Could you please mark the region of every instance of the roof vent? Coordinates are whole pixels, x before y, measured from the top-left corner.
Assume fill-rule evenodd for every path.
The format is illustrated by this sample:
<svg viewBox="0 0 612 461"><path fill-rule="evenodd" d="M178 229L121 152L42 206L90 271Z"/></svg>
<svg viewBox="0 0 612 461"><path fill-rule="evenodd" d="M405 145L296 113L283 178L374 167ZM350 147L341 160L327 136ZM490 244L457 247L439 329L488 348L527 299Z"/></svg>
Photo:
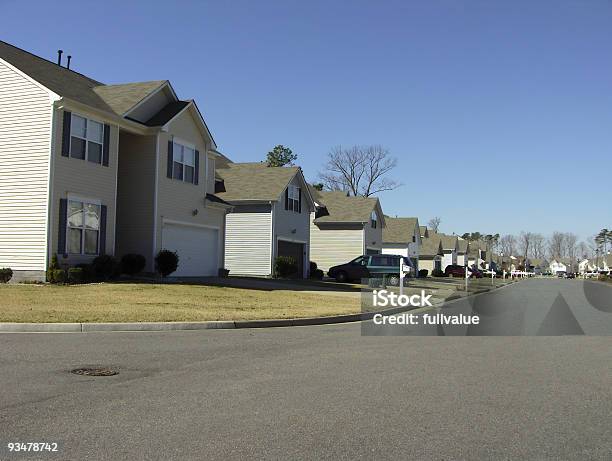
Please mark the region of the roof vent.
<svg viewBox="0 0 612 461"><path fill-rule="evenodd" d="M67 69L70 69L70 65L72 56L70 55L68 55L67 58Z"/></svg>
<svg viewBox="0 0 612 461"><path fill-rule="evenodd" d="M57 65L60 66L61 66L61 61L63 50L60 49L57 51L58 55Z"/></svg>

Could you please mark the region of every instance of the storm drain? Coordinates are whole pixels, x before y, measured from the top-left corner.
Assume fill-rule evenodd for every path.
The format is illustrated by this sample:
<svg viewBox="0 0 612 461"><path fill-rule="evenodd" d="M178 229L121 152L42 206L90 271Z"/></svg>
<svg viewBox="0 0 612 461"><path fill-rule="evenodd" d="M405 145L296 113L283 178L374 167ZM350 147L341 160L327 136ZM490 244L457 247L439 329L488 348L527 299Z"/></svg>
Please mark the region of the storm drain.
<svg viewBox="0 0 612 461"><path fill-rule="evenodd" d="M85 367L83 368L78 368L71 370L71 373L78 375L87 376L113 376L119 374L119 371L115 369L107 367Z"/></svg>

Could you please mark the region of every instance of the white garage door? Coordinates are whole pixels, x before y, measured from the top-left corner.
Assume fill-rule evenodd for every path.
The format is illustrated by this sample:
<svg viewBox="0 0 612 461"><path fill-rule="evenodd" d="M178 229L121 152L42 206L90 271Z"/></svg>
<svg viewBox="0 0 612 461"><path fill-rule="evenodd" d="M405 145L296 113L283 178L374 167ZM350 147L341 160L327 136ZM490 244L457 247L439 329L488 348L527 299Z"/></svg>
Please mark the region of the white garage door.
<svg viewBox="0 0 612 461"><path fill-rule="evenodd" d="M218 230L214 229L196 227L171 224L165 224L163 228L162 239L162 248L177 252L179 259L179 265L177 271L169 275L179 277L198 276L216 276L218 273Z"/></svg>

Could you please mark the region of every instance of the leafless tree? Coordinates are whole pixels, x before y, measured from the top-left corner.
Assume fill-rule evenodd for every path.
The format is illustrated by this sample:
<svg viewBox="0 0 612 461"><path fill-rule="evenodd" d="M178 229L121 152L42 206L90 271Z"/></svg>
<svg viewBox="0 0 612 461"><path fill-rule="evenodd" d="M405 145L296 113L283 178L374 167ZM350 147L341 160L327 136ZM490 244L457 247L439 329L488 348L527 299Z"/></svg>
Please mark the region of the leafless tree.
<svg viewBox="0 0 612 461"><path fill-rule="evenodd" d="M560 258L564 257L566 248L565 239L565 234L561 232L555 232L549 237L548 242L549 252L551 259Z"/></svg>
<svg viewBox="0 0 612 461"><path fill-rule="evenodd" d="M512 235L508 234L501 237L500 242L501 251L507 256L514 255L516 250L516 238Z"/></svg>
<svg viewBox="0 0 612 461"><path fill-rule="evenodd" d="M583 241L581 241L577 246L577 255L580 260L589 258L589 248L587 244Z"/></svg>
<svg viewBox="0 0 612 461"><path fill-rule="evenodd" d="M328 154L328 158L325 167L325 171L319 173L319 178L327 190L341 190L346 191L352 195L368 197L377 193L396 189L402 184L386 176L397 166L397 158L391 157L388 150L378 145L370 146L354 146L345 150L340 146L334 147Z"/></svg>
<svg viewBox="0 0 612 461"><path fill-rule="evenodd" d="M534 258L541 259L545 257L546 249L545 243L545 239L543 235L538 233L534 233L532 237L531 254Z"/></svg>
<svg viewBox="0 0 612 461"><path fill-rule="evenodd" d="M441 218L436 216L429 220L427 224L428 228L432 230L436 233L438 232L440 224L441 224Z"/></svg>
<svg viewBox="0 0 612 461"><path fill-rule="evenodd" d="M566 255L570 260L573 266L577 257L577 244L578 238L575 234L571 233L565 233L565 247Z"/></svg>
<svg viewBox="0 0 612 461"><path fill-rule="evenodd" d="M530 253L531 248L533 241L534 233L522 231L518 238L518 246L519 250L526 260Z"/></svg>

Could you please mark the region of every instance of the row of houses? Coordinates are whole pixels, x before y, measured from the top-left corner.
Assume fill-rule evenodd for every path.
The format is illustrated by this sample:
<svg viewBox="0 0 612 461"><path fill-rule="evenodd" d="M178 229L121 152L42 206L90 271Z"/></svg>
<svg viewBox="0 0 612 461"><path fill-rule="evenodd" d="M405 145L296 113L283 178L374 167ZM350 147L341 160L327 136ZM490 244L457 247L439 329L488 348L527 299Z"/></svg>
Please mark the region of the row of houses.
<svg viewBox="0 0 612 461"><path fill-rule="evenodd" d="M273 276L275 258L288 255L297 261L299 277L308 277L311 260L323 271L367 253L400 254L411 258L416 269L443 270L450 264L468 265L483 268L510 266L493 253L485 241L466 241L454 235L436 233L419 224L418 217L386 217L378 198L352 197L340 191L321 191L308 184L299 166L270 167L265 163L242 163L231 161L232 154L221 153L194 99L180 99L168 80L108 85L0 41L0 267L11 267L15 279L42 280L54 254L64 267L90 262L98 255L142 254L147 260L146 272L154 272L154 257L162 248L178 252L180 263L174 275L181 277L215 276L224 268L237 275Z"/></svg>

